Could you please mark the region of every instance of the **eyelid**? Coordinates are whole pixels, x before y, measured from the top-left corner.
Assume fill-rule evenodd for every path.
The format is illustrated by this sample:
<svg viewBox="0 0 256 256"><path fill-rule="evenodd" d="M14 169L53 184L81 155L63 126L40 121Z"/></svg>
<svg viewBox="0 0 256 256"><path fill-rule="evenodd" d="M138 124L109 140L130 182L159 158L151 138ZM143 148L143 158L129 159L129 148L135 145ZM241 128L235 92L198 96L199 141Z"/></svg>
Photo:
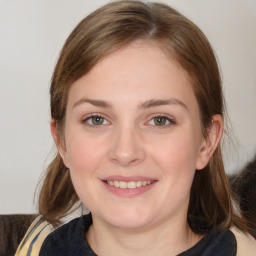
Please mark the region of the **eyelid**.
<svg viewBox="0 0 256 256"><path fill-rule="evenodd" d="M107 120L109 119L102 114L100 113L92 113L94 114L89 114L83 117L81 120L82 123L92 127L99 126L97 127L109 125L111 122ZM92 118L94 117L97 117L102 118L107 121L108 124L103 124L97 125L89 124L87 121Z"/></svg>
<svg viewBox="0 0 256 256"><path fill-rule="evenodd" d="M159 128L164 128L169 126L174 125L176 124L176 120L172 117L168 116L170 115L164 114L156 114L152 116L151 115L148 121L146 122L147 124L155 118L159 117L161 118L165 118L169 123L170 124L166 124L161 126L162 125L156 126L158 125L153 125L149 124L149 125L158 127Z"/></svg>
<svg viewBox="0 0 256 256"><path fill-rule="evenodd" d="M160 113L158 114L154 114L147 118L146 124L150 125L151 126L157 126L159 129L160 128L162 127L163 128L167 126L175 125L176 123L176 122L175 118L171 117L167 114ZM93 114L89 114L81 118L81 122L84 123L85 123L89 126L105 126L111 124L111 121L108 120L111 118L106 117L104 114L100 113L91 113ZM103 118L106 122L107 120L107 124L96 125L90 124L87 122L90 118L94 118L92 117L98 117ZM154 118L158 118L156 117L164 118L170 123L161 126L160 124L159 126L156 125L152 125L148 123L154 119Z"/></svg>

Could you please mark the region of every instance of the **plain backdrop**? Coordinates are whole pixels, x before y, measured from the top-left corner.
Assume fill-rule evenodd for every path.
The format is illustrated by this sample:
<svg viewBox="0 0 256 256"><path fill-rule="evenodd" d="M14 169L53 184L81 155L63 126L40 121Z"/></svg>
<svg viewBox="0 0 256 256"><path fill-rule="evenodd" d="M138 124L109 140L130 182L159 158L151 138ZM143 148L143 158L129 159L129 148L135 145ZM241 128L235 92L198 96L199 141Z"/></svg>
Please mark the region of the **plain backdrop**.
<svg viewBox="0 0 256 256"><path fill-rule="evenodd" d="M50 119L49 108L49 86L52 72L60 50L66 38L77 23L85 16L95 9L109 1L63 0L0 0L0 213L29 213L36 212L37 201L34 197L34 191L41 176L52 156L51 152L53 144L50 134L49 123ZM233 173L243 167L256 154L256 12L256 0L167 0L161 1L173 6L195 22L206 34L213 46L217 55L222 72L224 90L235 141L234 145L230 143L225 143L225 165L228 173Z"/></svg>

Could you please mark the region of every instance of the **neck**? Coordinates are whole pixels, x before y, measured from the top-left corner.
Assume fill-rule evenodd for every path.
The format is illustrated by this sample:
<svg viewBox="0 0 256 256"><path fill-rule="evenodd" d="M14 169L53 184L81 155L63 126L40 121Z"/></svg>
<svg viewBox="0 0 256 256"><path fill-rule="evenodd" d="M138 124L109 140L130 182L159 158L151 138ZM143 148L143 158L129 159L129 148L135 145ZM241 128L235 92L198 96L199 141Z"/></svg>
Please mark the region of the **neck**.
<svg viewBox="0 0 256 256"><path fill-rule="evenodd" d="M144 256L158 255L165 256L176 255L190 248L200 240L202 236L194 234L186 222L182 223L177 223L177 221L173 221L173 223L164 223L161 225L157 225L150 227L146 227L138 229L122 229L107 225L97 218L93 216L93 224L86 235L89 244L96 254L102 256L125 256L129 255Z"/></svg>

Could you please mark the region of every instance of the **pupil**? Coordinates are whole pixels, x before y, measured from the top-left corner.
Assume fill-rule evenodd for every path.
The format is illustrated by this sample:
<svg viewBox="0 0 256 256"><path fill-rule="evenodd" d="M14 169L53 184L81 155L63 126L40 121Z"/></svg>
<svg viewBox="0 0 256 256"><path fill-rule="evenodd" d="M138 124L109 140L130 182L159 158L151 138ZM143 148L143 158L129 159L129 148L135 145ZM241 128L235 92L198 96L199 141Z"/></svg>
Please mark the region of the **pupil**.
<svg viewBox="0 0 256 256"><path fill-rule="evenodd" d="M155 118L155 123L158 125L164 125L166 123L166 119L162 117L159 117Z"/></svg>
<svg viewBox="0 0 256 256"><path fill-rule="evenodd" d="M103 123L103 119L100 117L93 117L93 119L92 120L94 125L99 125Z"/></svg>

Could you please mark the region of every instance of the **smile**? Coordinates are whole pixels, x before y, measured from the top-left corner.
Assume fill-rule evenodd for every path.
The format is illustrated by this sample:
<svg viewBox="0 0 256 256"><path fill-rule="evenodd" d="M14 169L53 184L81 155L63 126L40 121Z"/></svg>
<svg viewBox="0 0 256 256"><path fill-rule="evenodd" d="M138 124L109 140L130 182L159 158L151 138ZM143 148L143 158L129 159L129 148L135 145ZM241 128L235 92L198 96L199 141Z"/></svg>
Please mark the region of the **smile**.
<svg viewBox="0 0 256 256"><path fill-rule="evenodd" d="M137 188L144 187L153 183L153 181L131 181L127 182L123 181L106 181L107 184L114 187L126 189L125 188L133 189Z"/></svg>

